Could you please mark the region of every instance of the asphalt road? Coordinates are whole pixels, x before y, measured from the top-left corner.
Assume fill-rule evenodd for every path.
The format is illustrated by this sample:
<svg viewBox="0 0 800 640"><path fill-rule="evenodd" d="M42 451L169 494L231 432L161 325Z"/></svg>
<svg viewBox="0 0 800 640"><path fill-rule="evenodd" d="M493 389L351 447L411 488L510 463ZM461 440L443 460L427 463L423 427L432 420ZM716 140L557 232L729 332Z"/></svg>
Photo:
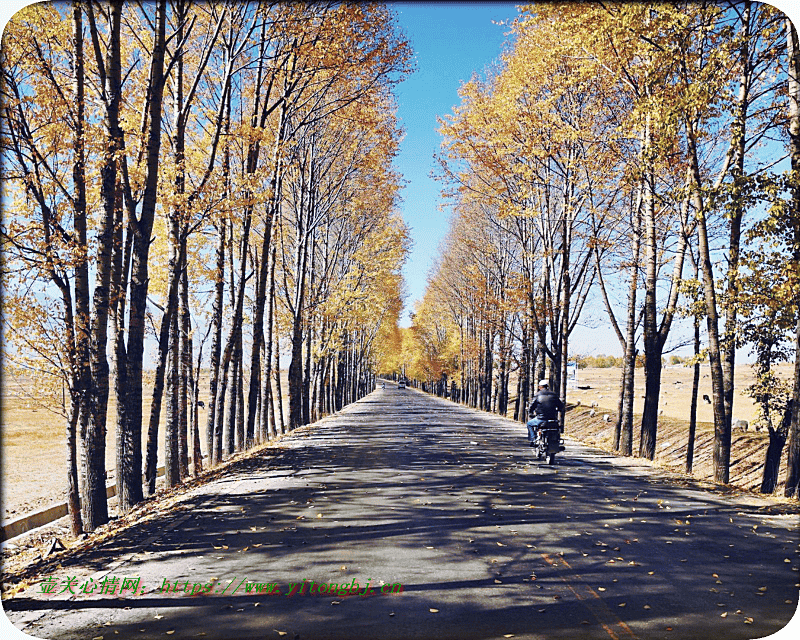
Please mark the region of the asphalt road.
<svg viewBox="0 0 800 640"><path fill-rule="evenodd" d="M525 426L388 384L342 412L287 437L279 454L255 456L233 474L189 492L184 509L100 544L91 558L72 563L2 605L10 619L24 632L38 638L174 638L399 639L426 638L747 639L764 637L787 625L798 605L798 515L775 515L774 502L731 492L711 491L637 461L619 459L570 441L554 466L535 460L525 445ZM49 582L56 594L41 593Z"/></svg>

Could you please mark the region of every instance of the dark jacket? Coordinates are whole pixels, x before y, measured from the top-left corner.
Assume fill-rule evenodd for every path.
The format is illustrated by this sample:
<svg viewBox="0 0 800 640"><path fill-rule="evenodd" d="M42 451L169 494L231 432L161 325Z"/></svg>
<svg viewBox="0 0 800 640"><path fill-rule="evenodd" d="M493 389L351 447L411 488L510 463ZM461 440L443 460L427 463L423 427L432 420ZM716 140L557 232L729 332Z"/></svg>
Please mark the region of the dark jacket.
<svg viewBox="0 0 800 640"><path fill-rule="evenodd" d="M529 410L529 415L548 420L558 420L558 412L563 412L564 406L555 392L545 389L538 392L534 398Z"/></svg>

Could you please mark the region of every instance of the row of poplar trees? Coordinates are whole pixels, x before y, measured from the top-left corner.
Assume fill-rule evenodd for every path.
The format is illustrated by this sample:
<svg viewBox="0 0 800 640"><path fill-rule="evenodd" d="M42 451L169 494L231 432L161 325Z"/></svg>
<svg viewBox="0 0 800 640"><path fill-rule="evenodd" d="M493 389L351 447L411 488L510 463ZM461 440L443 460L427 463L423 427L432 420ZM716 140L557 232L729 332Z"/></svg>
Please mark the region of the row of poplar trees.
<svg viewBox="0 0 800 640"><path fill-rule="evenodd" d="M713 459L715 480L729 481L736 351L746 345L755 354L757 382L750 390L771 433L763 490L774 490L784 444L790 440L785 494L795 495L800 477L799 391L800 289L800 63L795 26L780 12L764 3L734 2L596 3L543 3L521 8L511 27L512 40L497 63L461 87L461 104L442 120L441 177L453 207L452 225L413 325L418 374L440 393L523 420L537 380L546 377L565 400L569 336L588 309L595 320L612 325L624 354L614 445L625 455L634 455L634 428L638 425L638 455L653 460L656 448L662 361L676 317L691 318L695 329L695 399L701 358L709 358L715 433ZM644 362L645 402L640 424L634 425L633 403L636 356ZM776 362L795 360L793 379L787 382L774 375ZM689 457L693 449L695 411L691 415ZM516 373L517 389L509 391L510 372Z"/></svg>
<svg viewBox="0 0 800 640"><path fill-rule="evenodd" d="M387 7L376 4L160 0L150 3L97 2L39 3L16 14L5 31L2 62L3 302L6 372L21 371L42 399L61 388L67 439L68 501L73 533L93 530L109 520L106 486L107 414L115 430L116 486L120 511L125 513L155 489L159 434L163 411L166 486L173 486L202 470L203 448L212 467L224 458L339 409L368 391L379 354L378 334L396 323L401 303L400 269L408 249L408 231L395 211L400 181L391 164L399 142L392 87L410 70L410 50ZM284 408L280 374L281 354L288 363L288 407ZM203 437L198 408L202 403L208 415Z"/></svg>

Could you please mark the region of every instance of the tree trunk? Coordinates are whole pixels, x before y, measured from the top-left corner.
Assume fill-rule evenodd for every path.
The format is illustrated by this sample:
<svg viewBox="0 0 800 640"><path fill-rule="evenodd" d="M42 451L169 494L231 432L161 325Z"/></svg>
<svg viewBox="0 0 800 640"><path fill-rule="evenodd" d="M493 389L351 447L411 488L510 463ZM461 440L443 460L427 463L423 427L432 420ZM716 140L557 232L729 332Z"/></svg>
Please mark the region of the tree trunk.
<svg viewBox="0 0 800 640"><path fill-rule="evenodd" d="M114 389L116 405L116 447L115 451L116 473L116 489L121 512L129 510L133 504L124 476L123 470L130 462L126 457L126 452L133 450L133 444L130 440L131 434L126 428L128 403L127 398L128 387L127 380L127 352L125 342L124 314L125 310L125 294L127 287L126 273L129 262L126 254L130 252L130 233L123 239L122 189L118 186L116 191L117 203L115 210L114 237L112 253L112 274L110 282L110 301L109 316L111 323L113 339L112 377L114 381ZM139 471L139 486L141 486L141 465Z"/></svg>
<svg viewBox="0 0 800 640"><path fill-rule="evenodd" d="M190 468L190 472L193 477L197 476L203 471L202 453L199 422L199 394L202 360L202 354L205 337L199 346L197 362L197 367L191 378L192 400L192 414L193 418L192 423L191 439L192 445L192 463Z"/></svg>
<svg viewBox="0 0 800 640"><path fill-rule="evenodd" d="M693 464L697 418L697 400L699 391L700 373L700 363L699 359L700 349L700 321L699 316L695 315L694 320L694 350L695 362L693 368L693 378L691 399L690 406L689 430L687 446L686 469L687 473L691 473L693 469ZM695 280L699 274L695 272Z"/></svg>
<svg viewBox="0 0 800 640"><path fill-rule="evenodd" d="M237 439L240 444L241 440L237 438L237 416L239 387L241 383L241 358L242 352L240 348L240 344L241 330L239 330L235 338L235 342L232 360L232 367L229 387L227 429L226 431L225 452L228 455L233 454L236 450Z"/></svg>
<svg viewBox="0 0 800 640"><path fill-rule="evenodd" d="M275 330L274 364L275 396L277 402L277 411L279 430L280 435L286 433L286 429L283 406L283 399L280 372L280 360L279 333Z"/></svg>
<svg viewBox="0 0 800 640"><path fill-rule="evenodd" d="M277 247L277 243L272 242L269 254L269 289L267 295L267 331L265 339L265 366L262 397L269 414L262 412L262 419L264 423L263 430L270 437L277 436L275 417L275 399L272 392L272 375L273 335L275 308L275 267ZM269 424L266 422L269 416Z"/></svg>
<svg viewBox="0 0 800 640"><path fill-rule="evenodd" d="M179 464L180 476L183 481L189 476L189 444L190 440L188 430L190 380L192 369L191 357L192 353L191 320L191 311L189 306L188 289L188 261L186 257L186 231L185 226L182 230L183 245L182 250L185 266L182 271L179 314L180 330L180 355L181 359L179 409L180 414L179 425Z"/></svg>
<svg viewBox="0 0 800 640"><path fill-rule="evenodd" d="M769 436L769 443L765 458L762 481L760 488L760 492L766 494L770 494L774 492L777 486L782 452L786 442L786 432L781 429L774 429L770 424L768 428Z"/></svg>
<svg viewBox="0 0 800 640"><path fill-rule="evenodd" d="M724 328L721 343L721 354L724 396L723 400L727 424L732 422L737 326L737 319L739 288L740 243L742 222L745 210L745 200L744 193L745 181L744 168L746 148L746 132L751 76L750 51L749 52L751 4L750 0L743 0L741 12L741 29L740 60L742 65L739 94L735 108L732 130L732 147L736 156L731 170L733 181L730 202L731 204L727 211L729 220L728 265L726 277L726 290L724 296Z"/></svg>
<svg viewBox="0 0 800 640"><path fill-rule="evenodd" d="M789 117L790 153L793 189L789 213L793 234L792 260L795 274L800 273L800 45L797 32L791 21L787 18L786 23L787 37ZM798 314L795 335L795 354L794 379L792 395L792 411L789 432L789 442L786 480L784 493L786 497L800 497L798 490L800 483L800 311Z"/></svg>
<svg viewBox="0 0 800 640"><path fill-rule="evenodd" d="M644 184L645 259L646 271L645 279L644 322L645 398L641 425L639 455L650 460L654 459L657 436L658 407L660 391L661 363L661 350L659 346L657 316L657 282L658 252L655 213L655 179L652 166L648 160L643 176ZM644 137L644 157L649 158L652 137L650 118L648 114Z"/></svg>
<svg viewBox="0 0 800 640"><path fill-rule="evenodd" d="M179 311L176 307L174 312L170 314L169 351L166 391L167 395L165 438L164 445L165 483L168 488L173 487L180 483L179 450L179 370L180 366ZM177 246L173 246L171 253L174 253L170 261L175 260L173 277L178 281L180 277L180 260ZM179 294L177 288L175 292L176 299L171 304L177 306Z"/></svg>
<svg viewBox="0 0 800 640"><path fill-rule="evenodd" d="M626 329L623 362L623 383L621 413L619 417L620 431L618 450L624 455L631 456L633 452L633 408L635 392L635 370L637 350L635 346L637 321L636 315L637 307L638 269L641 246L641 226L642 218L640 205L637 201L636 219L634 229L634 247L628 298Z"/></svg>
<svg viewBox="0 0 800 640"><path fill-rule="evenodd" d="M159 335L159 353L156 368L154 385L151 402L149 424L147 436L146 451L145 480L147 487L148 494L152 496L155 492L157 468L158 434L167 360L169 353L169 329L172 315L175 311L168 302L175 297L168 294L167 306L162 317Z"/></svg>
<svg viewBox="0 0 800 640"><path fill-rule="evenodd" d="M91 383L90 356L90 318L88 261L84 259L78 261L75 267L75 361L74 374L75 380L71 402L72 410L67 422L67 500L72 536L77 537L83 529L80 503L78 461L78 431L85 433L88 422L88 395ZM85 75L83 43L82 5L76 1L72 6L74 61L73 87L75 104L75 133L73 170L74 198L74 226L76 239L81 250L88 256L86 208L85 137Z"/></svg>
<svg viewBox="0 0 800 640"><path fill-rule="evenodd" d="M237 408L236 419L236 451L243 451L246 445L245 440L245 424L244 401L244 390L245 382L243 352L243 338L240 332L237 354L238 370L237 375L238 381L236 387L236 404Z"/></svg>
<svg viewBox="0 0 800 640"><path fill-rule="evenodd" d="M219 461L215 455L216 408L218 401L218 390L220 374L220 361L222 338L222 328L224 297L224 288L226 221L223 215L218 226L218 240L216 258L215 281L215 290L212 308L212 341L210 359L209 399L207 408L206 447L210 465L215 466Z"/></svg>
<svg viewBox="0 0 800 640"><path fill-rule="evenodd" d="M105 104L104 125L106 140L101 169L100 198L103 212L99 231L92 319L91 364L93 383L88 427L84 438L83 509L83 524L86 531L92 531L108 521L108 512L105 479L106 415L109 387L109 366L106 353L108 316L110 300L109 291L112 267L111 263L117 188L118 155L122 150L121 130L119 126L119 112L121 96L121 5L113 4L110 8L107 61L97 60L106 70L103 96ZM89 8L92 29L96 33L93 8Z"/></svg>
<svg viewBox="0 0 800 640"><path fill-rule="evenodd" d="M148 259L157 200L158 174L161 140L162 102L164 87L164 66L166 11L166 0L159 0L156 5L154 42L150 70L150 98L147 103L148 123L145 153L147 171L139 220L129 211L130 225L133 232L133 242L128 331L126 413L127 417L125 441L131 443L125 454L126 463L121 471L124 484L128 489L120 498L131 506L143 500L141 435L142 421L142 382L147 291L149 286ZM126 182L126 202L131 200L129 186Z"/></svg>
<svg viewBox="0 0 800 640"><path fill-rule="evenodd" d="M715 433L713 460L715 481L726 484L729 480L730 463L731 429L730 415L725 411L724 385L718 325L718 314L713 269L707 231L706 214L701 194L701 180L697 154L696 140L693 122L687 118L686 125L692 183L691 188L692 199L697 213L700 262L703 279L703 287L706 309L709 361L710 359Z"/></svg>

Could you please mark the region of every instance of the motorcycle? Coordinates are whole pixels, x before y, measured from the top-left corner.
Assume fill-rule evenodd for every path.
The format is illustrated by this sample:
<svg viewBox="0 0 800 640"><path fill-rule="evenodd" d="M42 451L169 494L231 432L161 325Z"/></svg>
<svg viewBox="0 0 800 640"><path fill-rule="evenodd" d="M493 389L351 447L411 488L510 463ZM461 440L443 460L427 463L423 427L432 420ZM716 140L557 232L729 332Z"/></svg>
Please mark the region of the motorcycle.
<svg viewBox="0 0 800 640"><path fill-rule="evenodd" d="M548 420L537 429L533 448L536 453L538 460L548 459L548 464L554 464L556 454L565 450L561 434L560 425L557 420Z"/></svg>

